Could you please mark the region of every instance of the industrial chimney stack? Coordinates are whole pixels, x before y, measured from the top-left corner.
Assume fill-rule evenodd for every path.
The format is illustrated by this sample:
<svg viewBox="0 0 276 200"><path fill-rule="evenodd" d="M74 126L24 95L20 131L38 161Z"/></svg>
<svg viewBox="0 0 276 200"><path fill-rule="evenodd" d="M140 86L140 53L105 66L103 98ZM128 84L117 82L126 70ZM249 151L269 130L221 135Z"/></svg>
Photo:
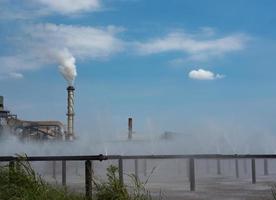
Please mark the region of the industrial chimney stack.
<svg viewBox="0 0 276 200"><path fill-rule="evenodd" d="M132 138L133 131L132 128L132 118L128 118L128 139L131 140Z"/></svg>
<svg viewBox="0 0 276 200"><path fill-rule="evenodd" d="M74 138L74 92L75 88L72 86L68 86L67 89L68 93L67 102L67 139L69 140L73 140Z"/></svg>

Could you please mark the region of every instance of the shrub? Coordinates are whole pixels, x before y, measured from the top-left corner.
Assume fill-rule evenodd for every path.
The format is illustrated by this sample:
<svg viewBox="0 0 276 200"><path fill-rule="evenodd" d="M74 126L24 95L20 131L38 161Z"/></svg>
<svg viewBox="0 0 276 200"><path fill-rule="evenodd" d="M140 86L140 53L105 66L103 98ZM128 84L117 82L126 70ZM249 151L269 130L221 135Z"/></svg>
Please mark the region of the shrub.
<svg viewBox="0 0 276 200"><path fill-rule="evenodd" d="M65 188L51 185L47 183L37 174L35 172L30 165L29 162L24 161L24 157L21 157L21 159L15 163L15 166L4 166L0 167L0 199L3 200L72 200L84 200L86 199L83 195L69 192ZM108 180L105 182L99 182L93 179L96 189L93 200L150 200L152 199L149 192L145 188L145 183L140 182L134 175L129 175L132 181L132 185L128 190L126 185L121 184L118 175L118 171L117 167L111 165L107 170L107 174Z"/></svg>
<svg viewBox="0 0 276 200"><path fill-rule="evenodd" d="M111 166L107 168L107 176L108 180L107 182L99 183L94 180L94 183L96 187L96 199L99 200L150 200L152 199L150 193L145 188L145 184L139 181L139 180L136 176L132 174L127 176L131 177L132 183L128 191L127 186L126 186L121 183L119 179L118 171L117 167L116 167L112 165Z"/></svg>
<svg viewBox="0 0 276 200"><path fill-rule="evenodd" d="M31 167L29 163L24 161L16 161L16 167L7 167L9 166L0 167L0 199L3 200L38 200L36 199L43 200L84 200L85 198L81 195L73 194L66 192L64 188L60 187L55 187L50 185L44 181L43 181L41 177L37 175Z"/></svg>

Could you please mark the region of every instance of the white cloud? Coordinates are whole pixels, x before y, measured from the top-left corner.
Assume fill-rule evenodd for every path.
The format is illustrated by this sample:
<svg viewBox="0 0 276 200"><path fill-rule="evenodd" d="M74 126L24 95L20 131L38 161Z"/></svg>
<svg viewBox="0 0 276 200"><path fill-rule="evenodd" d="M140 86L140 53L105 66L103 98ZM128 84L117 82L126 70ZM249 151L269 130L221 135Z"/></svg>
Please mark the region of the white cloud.
<svg viewBox="0 0 276 200"><path fill-rule="evenodd" d="M27 26L18 37L14 39L14 46L15 44L13 55L0 57L0 74L2 78L4 74L7 77L11 77L10 74L13 73L13 77L15 77L17 73L21 73L27 70L34 70L50 64L54 64L58 65L57 59L58 61L57 55L65 49L68 49L78 60L107 59L114 54L124 50L124 42L117 37L117 34L123 30L122 28L113 26L98 28L87 26L55 25L57 24L39 24L41 25Z"/></svg>
<svg viewBox="0 0 276 200"><path fill-rule="evenodd" d="M3 73L0 73L0 80L15 79L23 79L24 77L24 75L20 73L10 72L12 73L5 73L7 74Z"/></svg>
<svg viewBox="0 0 276 200"><path fill-rule="evenodd" d="M31 36L33 43L33 47L42 49L46 49L49 51L58 50L68 48L76 57L81 58L101 58L111 56L111 55L120 51L124 49L124 44L121 40L117 38L117 33L121 32L124 29L117 27L113 26L109 26L105 28L96 28L88 26L57 25L55 24L39 24L41 25L32 26L27 28L26 31L29 36Z"/></svg>
<svg viewBox="0 0 276 200"><path fill-rule="evenodd" d="M69 16L82 15L83 13L99 11L103 10L102 0L24 0L26 1L18 0L11 1L9 0L0 0L0 20L6 21L7 20L28 20L33 19L37 20L38 18L46 16L59 14Z"/></svg>
<svg viewBox="0 0 276 200"><path fill-rule="evenodd" d="M214 28L205 26L206 27L201 27L200 29L202 33L203 34L207 36L214 36L215 34L215 29Z"/></svg>
<svg viewBox="0 0 276 200"><path fill-rule="evenodd" d="M11 78L16 79L22 79L24 77L23 74L19 73L16 73L14 72L9 74Z"/></svg>
<svg viewBox="0 0 276 200"><path fill-rule="evenodd" d="M77 13L85 11L93 11L97 10L101 8L101 5L100 0L36 0L36 2L41 4L50 10L56 12L63 14L70 14Z"/></svg>
<svg viewBox="0 0 276 200"><path fill-rule="evenodd" d="M201 69L197 69L199 70L193 70L189 72L189 78L193 79L202 80L211 80L220 79L224 77L224 75L216 74L213 73L213 72Z"/></svg>
<svg viewBox="0 0 276 200"><path fill-rule="evenodd" d="M209 35L213 35L213 29L208 28L207 31L205 27L204 32L207 32L202 35L203 40L198 34L190 35L192 34L186 34L182 32L171 32L166 36L162 38L153 39L147 42L141 43L143 42L136 43L136 47L138 52L145 55L149 54L153 54L169 52L182 52L188 54L188 58L194 60L205 60L214 57L223 55L227 53L236 51L244 49L249 38L249 37L244 34L237 34L229 35L224 37L216 38L204 38Z"/></svg>

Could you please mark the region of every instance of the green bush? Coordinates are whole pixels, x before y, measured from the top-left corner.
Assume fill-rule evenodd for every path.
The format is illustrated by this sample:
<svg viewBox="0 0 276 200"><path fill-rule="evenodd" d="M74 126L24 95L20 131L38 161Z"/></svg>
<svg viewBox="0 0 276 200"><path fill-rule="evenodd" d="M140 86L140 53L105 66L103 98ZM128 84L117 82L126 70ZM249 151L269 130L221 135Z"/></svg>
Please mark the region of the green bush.
<svg viewBox="0 0 276 200"><path fill-rule="evenodd" d="M37 175L28 162L24 161L24 157L21 157L21 160L16 162L14 166L8 166L0 167L0 199L3 200L85 200L84 196L80 194L72 193L66 191L66 188L51 185L47 183L38 175ZM93 200L150 200L152 199L149 192L145 188L145 183L141 183L134 175L129 175L133 183L128 189L126 185L121 184L118 175L118 169L114 166L111 165L107 170L107 174L108 180L104 182L93 180L96 190L93 194L94 194Z"/></svg>
<svg viewBox="0 0 276 200"><path fill-rule="evenodd" d="M16 167L10 167L6 166L4 167L0 167L0 199L3 200L63 200L82 200L86 199L83 196L69 193L65 191L65 189L61 187L55 187L50 185L43 181L41 177L37 175L31 167L28 162L20 161L16 163Z"/></svg>
<svg viewBox="0 0 276 200"><path fill-rule="evenodd" d="M96 187L96 195L95 195L97 200L150 200L152 199L150 193L145 188L145 184L139 181L139 180L134 174L128 175L131 179L132 180L132 184L129 189L124 185L120 182L117 167L111 165L111 166L107 168L107 178L108 178L107 182L99 183L94 180L94 183Z"/></svg>

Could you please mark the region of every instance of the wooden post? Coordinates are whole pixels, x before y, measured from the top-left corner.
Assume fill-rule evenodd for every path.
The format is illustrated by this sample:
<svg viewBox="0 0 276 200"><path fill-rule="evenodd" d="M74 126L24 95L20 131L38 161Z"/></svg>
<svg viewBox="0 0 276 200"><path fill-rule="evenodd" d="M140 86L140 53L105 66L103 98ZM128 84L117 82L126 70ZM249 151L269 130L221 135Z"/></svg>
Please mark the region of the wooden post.
<svg viewBox="0 0 276 200"><path fill-rule="evenodd" d="M136 159L134 160L135 168L135 176L137 180L139 179L138 168L138 160Z"/></svg>
<svg viewBox="0 0 276 200"><path fill-rule="evenodd" d="M56 161L53 161L52 164L52 169L53 171L52 172L54 173L52 174L54 179L56 179Z"/></svg>
<svg viewBox="0 0 276 200"><path fill-rule="evenodd" d="M220 159L217 159L217 174L220 175L221 175L221 164Z"/></svg>
<svg viewBox="0 0 276 200"><path fill-rule="evenodd" d="M62 162L62 185L65 186L66 186L66 162L64 159Z"/></svg>
<svg viewBox="0 0 276 200"><path fill-rule="evenodd" d="M123 175L123 159L121 158L120 157L118 161L119 167L119 179L121 184L123 185L124 184Z"/></svg>
<svg viewBox="0 0 276 200"><path fill-rule="evenodd" d="M235 168L236 178L239 178L239 165L237 157L235 160Z"/></svg>
<svg viewBox="0 0 276 200"><path fill-rule="evenodd" d="M252 183L255 184L256 182L256 169L255 160L253 157L251 161L252 176Z"/></svg>
<svg viewBox="0 0 276 200"><path fill-rule="evenodd" d="M264 175L268 175L268 160L266 159L264 159Z"/></svg>
<svg viewBox="0 0 276 200"><path fill-rule="evenodd" d="M92 164L90 160L86 160L85 163L85 185L86 195L86 199L87 199L91 200L92 198Z"/></svg>
<svg viewBox="0 0 276 200"><path fill-rule="evenodd" d="M194 158L190 158L189 161L189 175L190 185L190 189L191 191L195 191L195 169Z"/></svg>

